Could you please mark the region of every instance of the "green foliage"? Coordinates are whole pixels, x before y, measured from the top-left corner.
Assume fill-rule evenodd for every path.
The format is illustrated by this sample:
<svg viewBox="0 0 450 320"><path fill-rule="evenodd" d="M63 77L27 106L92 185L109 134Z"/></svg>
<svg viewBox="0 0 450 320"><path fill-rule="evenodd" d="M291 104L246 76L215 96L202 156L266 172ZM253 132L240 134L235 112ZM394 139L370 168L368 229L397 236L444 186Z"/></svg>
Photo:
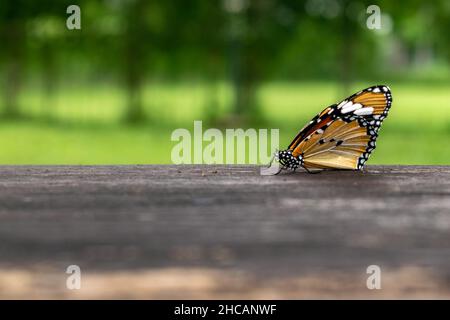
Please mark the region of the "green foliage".
<svg viewBox="0 0 450 320"><path fill-rule="evenodd" d="M366 26L366 8L372 1L326 0L293 1L289 0L247 1L243 0L183 1L107 0L77 1L82 13L82 30L68 30L65 25L67 7L72 1L48 1L17 0L0 2L0 116L4 121L0 129L0 138L5 141L0 163L103 163L168 162L169 143L161 144L172 129L181 126L190 127L193 120L203 120L211 124L232 127L255 125L281 128L284 143L298 128L324 106L347 94L375 83L386 83L393 88L395 103L391 116L383 130L385 151L377 150L373 161L408 163L441 163L449 157L433 142L449 136L450 48L448 38L450 7L448 0L398 2L377 0L383 16L381 30L369 30ZM413 141L418 141L423 147L410 152ZM112 151L126 149L130 150L115 157ZM411 128L420 129L422 133L411 132ZM14 136L20 143L14 144Z"/></svg>

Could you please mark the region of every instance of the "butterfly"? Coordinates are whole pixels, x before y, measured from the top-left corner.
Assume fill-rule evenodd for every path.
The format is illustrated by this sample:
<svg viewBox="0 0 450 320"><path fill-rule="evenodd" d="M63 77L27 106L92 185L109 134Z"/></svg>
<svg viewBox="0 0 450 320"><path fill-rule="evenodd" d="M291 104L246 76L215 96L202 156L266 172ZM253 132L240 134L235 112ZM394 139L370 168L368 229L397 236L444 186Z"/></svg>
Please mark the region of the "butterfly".
<svg viewBox="0 0 450 320"><path fill-rule="evenodd" d="M300 167L311 173L329 169L363 170L364 165L375 148L379 130L383 121L387 116L392 103L392 96L389 87L384 85L377 85L365 89L354 94L338 103L327 107L300 130L286 150L277 151L274 157L281 166L277 173L283 169L294 170Z"/></svg>

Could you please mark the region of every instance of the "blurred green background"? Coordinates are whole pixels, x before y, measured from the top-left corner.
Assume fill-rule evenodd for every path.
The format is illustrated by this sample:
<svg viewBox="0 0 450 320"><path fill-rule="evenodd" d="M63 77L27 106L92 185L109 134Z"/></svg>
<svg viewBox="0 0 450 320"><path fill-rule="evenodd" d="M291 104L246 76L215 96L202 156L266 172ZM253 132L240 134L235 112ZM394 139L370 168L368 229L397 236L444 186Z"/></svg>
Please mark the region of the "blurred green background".
<svg viewBox="0 0 450 320"><path fill-rule="evenodd" d="M192 130L194 120L204 120L203 127L234 128L279 128L281 146L287 145L301 127L325 107L357 91L374 84L389 84L393 94L393 107L381 131L376 150L368 164L450 164L450 52L449 35L450 1L365 1L323 0L294 1L282 0L229 0L155 1L137 0L57 1L7 0L0 3L0 68L1 72L0 129L0 164L125 164L170 163L170 152L175 143L169 139L173 129L184 127ZM68 30L66 8L73 3L81 7L81 30ZM366 25L369 4L379 5L382 15L380 30L370 30Z"/></svg>

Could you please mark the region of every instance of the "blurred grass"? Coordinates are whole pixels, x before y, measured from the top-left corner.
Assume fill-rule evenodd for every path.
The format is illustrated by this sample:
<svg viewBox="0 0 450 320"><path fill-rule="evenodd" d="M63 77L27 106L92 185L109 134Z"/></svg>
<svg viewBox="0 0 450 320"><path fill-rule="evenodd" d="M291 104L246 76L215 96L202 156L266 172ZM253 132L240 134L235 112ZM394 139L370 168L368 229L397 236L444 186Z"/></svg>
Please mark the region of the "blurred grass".
<svg viewBox="0 0 450 320"><path fill-rule="evenodd" d="M223 115L232 98L230 88L224 83L209 85L194 82L189 84L148 84L143 93L148 122L133 126L119 124L124 111L125 100L122 92L113 86L71 87L62 87L52 99L45 98L38 87L31 88L21 97L22 113L32 118L27 120L0 122L0 135L2 142L0 164L137 164L170 163L170 152L175 143L169 139L173 129L182 127L193 130L193 120L205 120L206 114ZM450 164L450 87L447 83L429 85L424 83L385 83L392 88L394 102L389 116L382 128L376 149L368 164ZM280 145L285 147L301 127L326 106L338 101L349 94L333 83L321 82L295 83L275 83L263 85L257 95L266 123L254 127L280 128ZM352 88L352 93L375 83L357 83ZM240 126L227 124L228 129ZM44 116L48 121L39 120Z"/></svg>

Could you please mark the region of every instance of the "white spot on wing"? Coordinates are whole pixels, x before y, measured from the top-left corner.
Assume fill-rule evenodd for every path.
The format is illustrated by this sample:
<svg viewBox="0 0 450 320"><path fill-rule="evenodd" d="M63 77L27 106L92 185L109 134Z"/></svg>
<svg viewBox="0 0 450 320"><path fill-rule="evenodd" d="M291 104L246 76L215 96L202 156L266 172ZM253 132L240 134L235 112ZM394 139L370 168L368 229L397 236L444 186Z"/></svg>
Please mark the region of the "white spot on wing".
<svg viewBox="0 0 450 320"><path fill-rule="evenodd" d="M341 111L342 113L346 113L354 111L361 108L362 106L362 105L358 103L352 104L351 105L351 101L350 103L349 101L350 105L346 104L342 109Z"/></svg>
<svg viewBox="0 0 450 320"><path fill-rule="evenodd" d="M339 109L340 108L348 102L349 101L345 100L341 102L337 107Z"/></svg>
<svg viewBox="0 0 450 320"><path fill-rule="evenodd" d="M371 115L373 113L374 109L373 107L364 107L366 108L362 108L354 111L354 114L361 116L366 115Z"/></svg>

